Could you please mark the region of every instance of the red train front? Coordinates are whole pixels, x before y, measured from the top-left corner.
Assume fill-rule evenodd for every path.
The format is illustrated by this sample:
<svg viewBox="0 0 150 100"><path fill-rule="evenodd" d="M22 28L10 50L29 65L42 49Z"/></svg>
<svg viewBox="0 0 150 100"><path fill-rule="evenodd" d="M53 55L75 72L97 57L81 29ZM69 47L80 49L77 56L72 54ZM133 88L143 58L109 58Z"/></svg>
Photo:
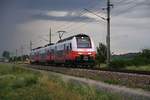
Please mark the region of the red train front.
<svg viewBox="0 0 150 100"><path fill-rule="evenodd" d="M38 56L42 56L43 59L38 62L47 63L52 63L67 64L84 65L93 65L95 62L95 55L96 53L93 41L92 40L88 35L82 34L78 34L64 39L59 41L55 44L46 46L37 50L35 50L39 52L39 53L35 53L40 55ZM32 51L31 54L33 54L34 51ZM40 51L41 52L43 53L41 55ZM34 61L33 59L30 61ZM35 58L33 57L32 57L30 58Z"/></svg>

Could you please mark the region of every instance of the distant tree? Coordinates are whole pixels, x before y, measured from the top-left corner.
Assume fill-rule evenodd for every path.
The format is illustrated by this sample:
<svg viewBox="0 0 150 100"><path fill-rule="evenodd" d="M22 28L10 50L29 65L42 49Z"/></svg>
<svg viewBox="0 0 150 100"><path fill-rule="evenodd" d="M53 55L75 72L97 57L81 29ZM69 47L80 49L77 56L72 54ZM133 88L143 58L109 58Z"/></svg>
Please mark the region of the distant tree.
<svg viewBox="0 0 150 100"><path fill-rule="evenodd" d="M10 57L10 52L8 51L4 51L2 55L3 57L9 59Z"/></svg>
<svg viewBox="0 0 150 100"><path fill-rule="evenodd" d="M17 61L21 61L22 60L21 56L18 56L17 59Z"/></svg>
<svg viewBox="0 0 150 100"><path fill-rule="evenodd" d="M148 59L150 59L150 49L143 49L142 52L142 57L144 57Z"/></svg>
<svg viewBox="0 0 150 100"><path fill-rule="evenodd" d="M101 63L105 63L107 56L107 49L106 45L105 45L101 43L98 44L100 45L96 48L97 50L96 58L97 62L99 65L99 67Z"/></svg>
<svg viewBox="0 0 150 100"><path fill-rule="evenodd" d="M11 56L9 59L9 62L13 62L14 60L13 56L12 58Z"/></svg>
<svg viewBox="0 0 150 100"><path fill-rule="evenodd" d="M21 56L23 60L24 61L30 58L29 57L28 55L24 55L22 56Z"/></svg>

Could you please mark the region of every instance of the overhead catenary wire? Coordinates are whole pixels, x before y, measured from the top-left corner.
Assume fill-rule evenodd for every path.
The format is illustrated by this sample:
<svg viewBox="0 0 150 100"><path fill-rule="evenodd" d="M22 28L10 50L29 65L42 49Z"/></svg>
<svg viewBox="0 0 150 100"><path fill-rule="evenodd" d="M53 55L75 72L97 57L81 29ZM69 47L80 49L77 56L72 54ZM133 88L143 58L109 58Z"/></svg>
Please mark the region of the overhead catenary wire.
<svg viewBox="0 0 150 100"><path fill-rule="evenodd" d="M67 28L64 29L69 30L70 30L69 26L70 27L74 25L72 25L68 26ZM124 0L122 0L117 3L125 2L124 1ZM132 1L130 0L130 3L134 1ZM126 2L126 4L129 3L129 2ZM75 29L77 28L72 28ZM83 21L82 23L84 23ZM80 28L80 25L79 26ZM78 27L78 26L77 25L77 27Z"/></svg>
<svg viewBox="0 0 150 100"><path fill-rule="evenodd" d="M126 1L124 0L119 0L121 1L117 0L112 0L112 1L115 5L115 7L117 3L117 5L121 5L119 4Z"/></svg>
<svg viewBox="0 0 150 100"><path fill-rule="evenodd" d="M76 29L80 29L81 28L81 26L89 25L86 22L96 22L96 23L100 23L100 21L104 20L103 21L106 20L105 17L100 16L98 13L95 13L95 12L94 13L91 11L88 10L87 8L86 10L88 10L88 12L92 12L94 15L96 15L97 17L100 17L102 20L100 20L98 19L98 20L94 19L94 18L92 19L92 18L91 19L86 19L84 21L82 21L81 25L76 26L74 25L73 30L71 26L69 26L66 28L67 31L72 31ZM84 24L86 24L84 25ZM85 9L84 10L85 10ZM95 20L95 21L94 20ZM73 26L73 25L72 26ZM69 27L70 27L70 28ZM75 27L75 28L74 28Z"/></svg>
<svg viewBox="0 0 150 100"><path fill-rule="evenodd" d="M120 10L117 12L118 13L114 15L117 16L125 13L130 9L132 9L138 6L139 5L141 5L141 2L137 2L136 0L122 0L122 2L115 4L114 2L115 8L113 11ZM126 6L126 7L124 10L123 7L124 7Z"/></svg>
<svg viewBox="0 0 150 100"><path fill-rule="evenodd" d="M59 26L59 29L64 30L69 29L71 29L69 28L73 26L73 28L76 23L75 23L73 19L73 22L69 23L69 24L68 26L68 21L66 27L65 25ZM79 12L76 13L78 13L78 17L80 17L86 14L87 13L83 10ZM99 1L98 3L91 3L94 4L87 7L92 8L94 7L95 9L96 5L99 5ZM55 34L58 30L55 32L54 32ZM73 16L72 19L74 18ZM91 4L90 2L89 4Z"/></svg>
<svg viewBox="0 0 150 100"><path fill-rule="evenodd" d="M69 26L67 21L67 25L64 25L63 23L62 27L60 27L58 28L62 30L68 28L70 28L68 27L75 25L73 24L77 24L73 21L77 20L75 19L72 21L74 22L69 23ZM78 12L78 17L80 17L86 14L86 12L82 9L81 11L81 8L79 14ZM93 3L93 5L91 5L85 8L92 8L99 4L100 3L95 3L97 4ZM74 18L73 16L72 19ZM57 31L56 30L56 32L57 32Z"/></svg>
<svg viewBox="0 0 150 100"><path fill-rule="evenodd" d="M82 6L88 8L92 8L99 4L99 1L95 2L92 1L94 0L91 0L87 3L91 5L86 6L88 5L84 6ZM77 9L73 11L76 12L77 12L79 17L81 14L82 16L82 13L84 10L80 8L77 10ZM63 23L63 24L57 27L61 28L66 26L63 26L69 23ZM98 3L97 4L97 2L98 2ZM78 11L79 11L79 12L78 13ZM72 17L72 19L73 19L73 18Z"/></svg>
<svg viewBox="0 0 150 100"><path fill-rule="evenodd" d="M60 30L62 30L66 29L75 24L75 22L72 22L66 25L61 26L63 27L59 27ZM82 15L86 14L86 11L85 13L83 9L82 12L77 16L79 17L84 16ZM72 18L73 18L73 17L72 16ZM68 23L68 22L67 21L67 23Z"/></svg>
<svg viewBox="0 0 150 100"><path fill-rule="evenodd" d="M62 30L72 30L73 27L73 30L78 28L78 27L83 26L82 24L88 24L84 22L97 22L97 23L100 23L100 20L96 20L97 19L91 18L91 19L85 19L84 21L82 19L81 22L82 22L81 25L78 26L75 26L76 23L73 23L69 25ZM83 15L87 13L86 11ZM74 27L77 27L77 28L74 28ZM72 26L74 26L72 27ZM104 18L103 18L104 19ZM95 21L94 20L95 20ZM102 21L102 20L101 20Z"/></svg>
<svg viewBox="0 0 150 100"><path fill-rule="evenodd" d="M127 10L130 10L136 7L138 7L136 6L143 4L140 2L132 1L132 2L131 4L131 0L130 3L129 3L126 5L124 6L128 6L128 7L119 11L114 15L116 16L120 16L118 15L125 14L127 12L129 11ZM116 9L117 11L117 8L121 7L122 9L122 6L118 6Z"/></svg>
<svg viewBox="0 0 150 100"><path fill-rule="evenodd" d="M66 30L72 32L77 29L78 30L82 28L83 28L84 25L84 27L89 25L89 22L82 22L81 24L68 29ZM88 19L88 21L92 21L90 22L101 24L100 20L97 20L93 21L93 19ZM68 34L69 34L69 33L68 32ZM70 32L70 34L71 34L71 33Z"/></svg>

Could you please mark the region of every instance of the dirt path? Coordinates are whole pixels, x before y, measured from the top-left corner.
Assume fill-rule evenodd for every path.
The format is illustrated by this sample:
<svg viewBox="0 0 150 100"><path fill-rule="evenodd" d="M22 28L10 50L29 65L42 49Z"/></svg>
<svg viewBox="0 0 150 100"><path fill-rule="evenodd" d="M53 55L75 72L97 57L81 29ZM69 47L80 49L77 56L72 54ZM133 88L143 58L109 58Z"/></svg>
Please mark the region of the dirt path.
<svg viewBox="0 0 150 100"><path fill-rule="evenodd" d="M124 97L126 100L128 100L128 98L130 98L134 100L150 100L150 92L141 90L139 89L134 89L128 88L121 86L112 85L108 84L102 82L89 79L76 77L62 74L53 72L47 72L50 73L57 75L58 75L65 81L69 80L73 80L81 82L91 86L96 87L96 89L98 89L104 91L110 92L113 93L117 93Z"/></svg>
<svg viewBox="0 0 150 100"><path fill-rule="evenodd" d="M97 70L83 69L75 68L59 67L48 66L36 65L27 65L25 66L30 67L38 69L48 70L54 72L56 72L72 76L81 77L87 78L100 81L107 83L116 84L121 86L125 86L131 88L140 88L144 90L149 90L150 88L150 75L135 74L127 73L116 72L106 71Z"/></svg>
<svg viewBox="0 0 150 100"><path fill-rule="evenodd" d="M103 82L90 79L86 78L77 77L64 74L57 73L55 72L48 71L44 71L42 72L50 73L60 76L65 81L72 80L84 83L102 91L111 92L111 93L115 93L119 94L125 98L125 100L131 100L128 98L131 98L133 100L150 100L150 93L149 91L145 91L141 89L137 89L129 88L122 86L112 85L104 83ZM86 75L85 72L84 74ZM41 69L40 71L42 71ZM70 73L70 70L69 71Z"/></svg>

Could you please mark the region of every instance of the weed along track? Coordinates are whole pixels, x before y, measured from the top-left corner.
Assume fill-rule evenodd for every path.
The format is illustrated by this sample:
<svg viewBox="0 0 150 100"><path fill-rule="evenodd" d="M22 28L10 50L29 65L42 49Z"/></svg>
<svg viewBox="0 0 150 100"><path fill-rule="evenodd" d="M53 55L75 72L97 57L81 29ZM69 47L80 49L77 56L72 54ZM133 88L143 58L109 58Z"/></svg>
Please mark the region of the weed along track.
<svg viewBox="0 0 150 100"><path fill-rule="evenodd" d="M63 78L61 74L61 76L56 73L48 71L42 71L26 68L21 65L7 64L1 64L0 62L0 100L105 100L121 100L125 98L119 94L112 93L104 91L98 91L93 87L83 83L84 82L80 82L73 80L72 81L70 76L70 79L64 76ZM65 81L64 79L68 79L68 80Z"/></svg>
<svg viewBox="0 0 150 100"><path fill-rule="evenodd" d="M129 73L114 72L108 71L95 70L87 69L74 68L60 67L45 66L37 65L24 65L27 67L43 70L47 70L60 73L74 76L87 78L89 79L98 80L102 81L106 83L113 84L117 85L124 86L132 88L139 88L143 89L147 91L150 91L150 75L137 74Z"/></svg>
<svg viewBox="0 0 150 100"><path fill-rule="evenodd" d="M91 86L94 86L96 89L109 92L112 93L118 93L124 97L125 99L123 100L130 100L126 98L131 98L131 100L149 100L150 98L149 91L145 91L140 89L133 89L120 86L117 86L117 85L121 85L134 88L142 88L146 90L148 90L149 83L150 77L149 75L140 75L132 74L120 73L104 71L93 70L83 69L79 69L59 67L44 66L34 65L24 65L27 67L37 69L44 70L48 71L45 73L52 73L60 76L64 80L70 80L74 83L76 83L81 84L79 83L87 84ZM116 85L109 85L109 84L118 84ZM108 84L104 84L106 83L110 83ZM48 72L49 71L51 72ZM58 73L55 73L56 72ZM64 75L65 74L67 75ZM76 76L78 77L75 77ZM98 81L99 80L101 81ZM104 82L101 82L102 81Z"/></svg>

